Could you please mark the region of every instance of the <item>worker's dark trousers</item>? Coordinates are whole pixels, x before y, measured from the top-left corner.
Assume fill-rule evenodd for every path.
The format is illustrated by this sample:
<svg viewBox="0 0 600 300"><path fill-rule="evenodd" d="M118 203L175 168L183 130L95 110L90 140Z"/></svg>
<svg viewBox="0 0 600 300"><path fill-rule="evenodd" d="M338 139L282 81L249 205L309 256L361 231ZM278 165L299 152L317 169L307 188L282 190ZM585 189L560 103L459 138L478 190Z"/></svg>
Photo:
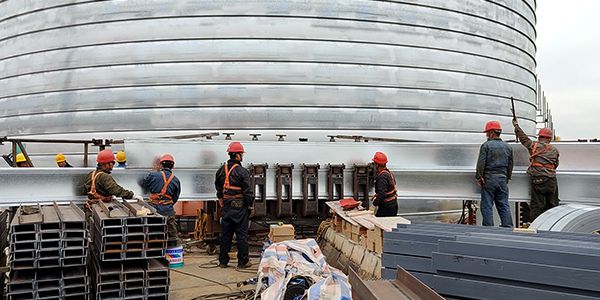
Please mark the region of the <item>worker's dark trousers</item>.
<svg viewBox="0 0 600 300"><path fill-rule="evenodd" d="M483 217L482 226L494 226L493 215L493 207L495 203L501 221L501 227L512 227L513 225L512 218L508 201L509 192L506 177L502 176L485 176L485 183L481 190L481 212Z"/></svg>
<svg viewBox="0 0 600 300"><path fill-rule="evenodd" d="M531 200L530 207L531 221L535 220L538 216L547 210L552 208L558 206L559 202L559 196L557 180L554 176L553 178L547 177L531 177Z"/></svg>
<svg viewBox="0 0 600 300"><path fill-rule="evenodd" d="M237 239L237 247L238 251L237 255L238 259L238 266L243 266L249 262L249 249L247 239L249 222L247 207L235 208L229 205L227 205L222 208L222 219L221 223L222 227L222 231L220 243L220 248L219 263L222 265L227 265L230 259L229 255L232 245L232 240L234 232L235 232Z"/></svg>
<svg viewBox="0 0 600 300"><path fill-rule="evenodd" d="M175 216L175 212L173 204L167 205L160 205L152 203L148 203L156 209L159 214L167 218L167 229L168 237L169 241L175 241L177 238L177 224Z"/></svg>
<svg viewBox="0 0 600 300"><path fill-rule="evenodd" d="M380 204L377 208L377 210L375 216L378 217L382 217L397 216L398 210L398 206L396 198L395 200L394 198L393 202L382 204Z"/></svg>

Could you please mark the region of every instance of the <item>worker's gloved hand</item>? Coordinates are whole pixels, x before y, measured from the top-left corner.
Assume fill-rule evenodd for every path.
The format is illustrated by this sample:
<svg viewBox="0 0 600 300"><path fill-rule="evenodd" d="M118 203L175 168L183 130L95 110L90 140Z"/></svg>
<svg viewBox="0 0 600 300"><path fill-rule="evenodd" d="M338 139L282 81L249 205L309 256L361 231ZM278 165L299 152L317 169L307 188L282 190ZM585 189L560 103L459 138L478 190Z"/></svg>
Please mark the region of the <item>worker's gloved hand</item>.
<svg viewBox="0 0 600 300"><path fill-rule="evenodd" d="M253 216L254 212L255 211L253 206L249 207L248 206L247 212L248 210L248 215L251 216Z"/></svg>
<svg viewBox="0 0 600 300"><path fill-rule="evenodd" d="M134 194L132 198L133 200L144 201L144 198L140 195Z"/></svg>
<svg viewBox="0 0 600 300"><path fill-rule="evenodd" d="M518 120L515 118L513 118L512 121L513 126L518 126Z"/></svg>

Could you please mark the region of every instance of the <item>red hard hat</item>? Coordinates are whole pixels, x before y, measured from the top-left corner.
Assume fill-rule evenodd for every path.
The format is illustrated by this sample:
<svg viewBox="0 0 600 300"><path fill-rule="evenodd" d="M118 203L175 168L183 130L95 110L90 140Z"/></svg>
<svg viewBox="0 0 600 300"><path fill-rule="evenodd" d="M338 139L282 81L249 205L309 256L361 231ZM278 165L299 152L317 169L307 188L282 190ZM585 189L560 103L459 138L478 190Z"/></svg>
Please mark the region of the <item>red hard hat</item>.
<svg viewBox="0 0 600 300"><path fill-rule="evenodd" d="M243 145L239 142L232 142L228 145L227 152L230 153L245 153L245 151Z"/></svg>
<svg viewBox="0 0 600 300"><path fill-rule="evenodd" d="M553 137L553 133L551 129L549 128L543 128L539 130L538 136L540 137L544 137L551 138Z"/></svg>
<svg viewBox="0 0 600 300"><path fill-rule="evenodd" d="M383 165L387 163L388 161L388 159L385 153L381 152L376 152L373 158L372 157L372 161L378 164Z"/></svg>
<svg viewBox="0 0 600 300"><path fill-rule="evenodd" d="M502 128L499 122L497 121L489 121L488 123L487 121L484 132L492 131L493 130L498 131L502 131Z"/></svg>
<svg viewBox="0 0 600 300"><path fill-rule="evenodd" d="M103 150L98 153L96 161L99 163L108 163L113 162L115 161L115 157L112 151L107 149L105 150Z"/></svg>
<svg viewBox="0 0 600 300"><path fill-rule="evenodd" d="M160 163L167 161L173 162L174 164L174 157L170 154L163 154L160 158Z"/></svg>

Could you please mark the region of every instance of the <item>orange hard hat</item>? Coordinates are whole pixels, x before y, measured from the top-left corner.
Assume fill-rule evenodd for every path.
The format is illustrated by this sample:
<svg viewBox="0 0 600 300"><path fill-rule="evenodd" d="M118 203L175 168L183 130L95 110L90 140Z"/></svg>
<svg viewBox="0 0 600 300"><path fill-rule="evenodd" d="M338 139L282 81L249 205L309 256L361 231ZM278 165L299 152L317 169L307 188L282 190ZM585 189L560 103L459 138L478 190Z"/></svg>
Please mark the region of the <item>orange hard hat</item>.
<svg viewBox="0 0 600 300"><path fill-rule="evenodd" d="M551 129L549 128L543 128L539 130L538 136L540 137L544 137L551 138L553 137L553 133Z"/></svg>
<svg viewBox="0 0 600 300"><path fill-rule="evenodd" d="M490 121L486 123L485 130L482 132L486 132L494 130L495 131L502 131L502 128L499 122L497 121Z"/></svg>
<svg viewBox="0 0 600 300"><path fill-rule="evenodd" d="M245 153L245 150L243 146L240 142L232 142L228 145L227 152L230 153Z"/></svg>
<svg viewBox="0 0 600 300"><path fill-rule="evenodd" d="M173 162L174 164L174 157L170 154L163 154L160 158L160 163L167 161Z"/></svg>
<svg viewBox="0 0 600 300"><path fill-rule="evenodd" d="M98 153L96 161L99 163L108 163L113 162L115 161L115 157L112 151L105 149L107 150L103 150Z"/></svg>
<svg viewBox="0 0 600 300"><path fill-rule="evenodd" d="M372 161L378 164L383 165L387 163L388 161L387 155L385 153L381 152L376 152L373 158L372 157Z"/></svg>

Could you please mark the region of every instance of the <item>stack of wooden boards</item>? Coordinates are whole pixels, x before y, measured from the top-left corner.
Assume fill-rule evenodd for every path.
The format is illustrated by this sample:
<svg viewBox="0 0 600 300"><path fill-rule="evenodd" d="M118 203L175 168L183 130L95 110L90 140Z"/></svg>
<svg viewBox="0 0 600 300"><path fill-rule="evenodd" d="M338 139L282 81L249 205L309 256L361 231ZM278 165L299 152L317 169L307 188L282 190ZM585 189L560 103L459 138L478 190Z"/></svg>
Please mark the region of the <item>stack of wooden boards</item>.
<svg viewBox="0 0 600 300"><path fill-rule="evenodd" d="M338 201L330 201L325 203L332 209L334 228L336 232L341 233L349 240L364 247L366 249L379 254L383 253L383 232L390 231L398 224L410 224L410 221L402 217L385 217L381 218L373 216L373 211L367 210L361 211L357 209L345 211L340 206Z"/></svg>
<svg viewBox="0 0 600 300"><path fill-rule="evenodd" d="M382 278L387 279L396 278L396 266L401 266L443 296L450 298L489 299L599 299L600 293L600 235L554 232L544 232L524 233L505 228L501 228L435 223L422 223L407 225L398 225L396 229L384 233L384 245Z"/></svg>

